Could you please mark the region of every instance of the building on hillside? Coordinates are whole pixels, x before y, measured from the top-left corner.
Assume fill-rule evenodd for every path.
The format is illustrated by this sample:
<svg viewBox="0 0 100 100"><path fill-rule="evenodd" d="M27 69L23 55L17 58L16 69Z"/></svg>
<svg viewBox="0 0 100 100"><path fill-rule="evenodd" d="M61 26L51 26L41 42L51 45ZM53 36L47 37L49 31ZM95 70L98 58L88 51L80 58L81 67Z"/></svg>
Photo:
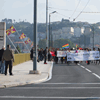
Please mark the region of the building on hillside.
<svg viewBox="0 0 100 100"><path fill-rule="evenodd" d="M100 46L100 35L99 34L95 34L97 35L94 35L94 45L99 44ZM93 33L90 38L90 44L93 45Z"/></svg>
<svg viewBox="0 0 100 100"><path fill-rule="evenodd" d="M41 33L40 31L37 35L38 40L46 39L46 33Z"/></svg>
<svg viewBox="0 0 100 100"><path fill-rule="evenodd" d="M90 27L86 27L84 31L84 34L87 35L91 34L92 30Z"/></svg>
<svg viewBox="0 0 100 100"><path fill-rule="evenodd" d="M54 41L61 38L62 30L60 29L58 30L52 31L52 33L53 41Z"/></svg>
<svg viewBox="0 0 100 100"><path fill-rule="evenodd" d="M69 39L73 36L74 32L74 31L73 27L63 27L62 29L56 30L52 32L53 40L54 41L58 39Z"/></svg>
<svg viewBox="0 0 100 100"><path fill-rule="evenodd" d="M82 33L81 32L81 28L79 27L74 27L74 36L76 37L80 37Z"/></svg>

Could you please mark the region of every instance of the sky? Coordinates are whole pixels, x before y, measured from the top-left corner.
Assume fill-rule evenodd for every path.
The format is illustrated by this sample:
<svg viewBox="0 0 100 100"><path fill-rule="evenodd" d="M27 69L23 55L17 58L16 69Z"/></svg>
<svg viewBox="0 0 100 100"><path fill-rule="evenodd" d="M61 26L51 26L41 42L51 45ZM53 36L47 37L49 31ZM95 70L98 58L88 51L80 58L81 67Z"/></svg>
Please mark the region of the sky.
<svg viewBox="0 0 100 100"><path fill-rule="evenodd" d="M100 0L48 0L48 15L54 11L58 12L51 15L51 22L57 21L61 21L63 19L61 18L68 19L71 21L73 21L74 18L75 20L75 22L81 21L82 22L86 22L93 23L100 22L100 13L93 13L96 12L100 12ZM33 23L34 14L33 10L34 8L34 0L0 0L0 21L5 18L12 19L14 20L14 18L16 22L23 21L23 20L28 22ZM37 22L40 23L45 23L46 21L46 0L37 0ZM81 13L80 15L80 13L82 10L85 12L94 12L92 13ZM84 11L83 9L84 7L85 7ZM86 5L87 3L87 7ZM76 11L74 10L76 9ZM75 14L74 12L75 11ZM48 17L49 19L49 16Z"/></svg>

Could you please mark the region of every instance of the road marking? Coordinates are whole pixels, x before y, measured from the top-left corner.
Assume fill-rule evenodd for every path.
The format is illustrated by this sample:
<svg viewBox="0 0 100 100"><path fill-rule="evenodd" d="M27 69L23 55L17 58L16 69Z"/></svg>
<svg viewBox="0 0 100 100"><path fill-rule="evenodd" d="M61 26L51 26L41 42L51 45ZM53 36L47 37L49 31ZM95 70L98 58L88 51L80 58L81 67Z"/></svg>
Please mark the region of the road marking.
<svg viewBox="0 0 100 100"><path fill-rule="evenodd" d="M92 71L88 69L83 66L81 66L81 67L86 69L88 72L92 72ZM91 73L94 75L98 78L100 79L100 76L94 73Z"/></svg>
<svg viewBox="0 0 100 100"><path fill-rule="evenodd" d="M100 83L39 83L43 85L43 84L46 85L53 85L51 84L55 85L59 85L63 84L61 85L66 84L70 84L68 85L73 84L80 84L78 85L84 84L82 85L86 84L90 84L88 85L95 84L100 84Z"/></svg>
<svg viewBox="0 0 100 100"><path fill-rule="evenodd" d="M80 67L84 68L86 67L82 66Z"/></svg>
<svg viewBox="0 0 100 100"><path fill-rule="evenodd" d="M100 76L94 73L91 73L94 75L98 78L100 79Z"/></svg>
<svg viewBox="0 0 100 100"><path fill-rule="evenodd" d="M64 89L62 90L67 89L100 89L100 87L17 87L13 88L6 88L12 90L18 89L17 90L30 89L40 89L38 90L43 89L41 90L46 89L52 90L57 89L55 90Z"/></svg>
<svg viewBox="0 0 100 100"><path fill-rule="evenodd" d="M86 70L89 72L93 72L91 71L90 70L86 68Z"/></svg>
<svg viewBox="0 0 100 100"><path fill-rule="evenodd" d="M50 97L38 96L39 97L33 96L0 96L0 98L8 98L6 99L11 98L16 99L14 98L21 99L27 99L25 98L30 99L32 98L33 100L34 98L37 99L100 99L100 97Z"/></svg>
<svg viewBox="0 0 100 100"><path fill-rule="evenodd" d="M42 82L41 83L45 82L46 82L52 79L52 75L53 65L54 63L52 61L52 67L50 68L50 72L47 80L46 80ZM40 83L36 83L36 84L40 84Z"/></svg>

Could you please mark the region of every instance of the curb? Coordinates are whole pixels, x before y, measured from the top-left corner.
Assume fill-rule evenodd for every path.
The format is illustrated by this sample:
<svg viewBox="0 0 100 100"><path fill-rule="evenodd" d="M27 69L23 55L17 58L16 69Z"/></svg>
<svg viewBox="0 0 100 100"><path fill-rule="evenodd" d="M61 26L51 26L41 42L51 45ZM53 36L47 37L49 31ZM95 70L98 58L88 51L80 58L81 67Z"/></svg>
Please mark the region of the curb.
<svg viewBox="0 0 100 100"><path fill-rule="evenodd" d="M0 85L0 89L8 88L18 86L20 86L32 84L38 84L44 82L46 79L47 81L48 75L46 75L46 77L42 79L35 81L25 82L21 83L23 82L19 83L10 85Z"/></svg>
<svg viewBox="0 0 100 100"><path fill-rule="evenodd" d="M0 89L5 88L5 85L0 85Z"/></svg>
<svg viewBox="0 0 100 100"><path fill-rule="evenodd" d="M11 87L20 86L32 84L37 84L49 81L52 77L51 73L52 75L51 71L52 72L53 65L53 61L52 63L48 73L45 77L46 78L39 79L41 80L33 81L26 82L22 82L15 84L8 85L10 84L6 85L0 85L0 89L8 88Z"/></svg>

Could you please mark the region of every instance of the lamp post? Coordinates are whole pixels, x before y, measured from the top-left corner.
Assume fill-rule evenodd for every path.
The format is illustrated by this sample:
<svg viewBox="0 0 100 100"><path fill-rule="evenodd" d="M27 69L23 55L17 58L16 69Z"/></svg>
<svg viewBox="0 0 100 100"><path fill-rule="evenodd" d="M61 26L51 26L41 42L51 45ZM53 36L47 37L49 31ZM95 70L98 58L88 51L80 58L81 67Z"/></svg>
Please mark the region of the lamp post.
<svg viewBox="0 0 100 100"><path fill-rule="evenodd" d="M46 45L48 48L48 0L46 0Z"/></svg>
<svg viewBox="0 0 100 100"><path fill-rule="evenodd" d="M51 32L50 29L51 31L50 27L51 29L50 22L51 14L57 13L55 12L57 11L53 11L53 12L49 14L49 48L51 46L50 43L50 38Z"/></svg>
<svg viewBox="0 0 100 100"><path fill-rule="evenodd" d="M28 73L33 74L39 74L41 72L37 71L37 0L34 0L34 36L33 34L34 38L33 36L34 40L34 44L33 57L34 58L33 65L33 70L32 70Z"/></svg>
<svg viewBox="0 0 100 100"><path fill-rule="evenodd" d="M53 43L52 40L53 40L52 37L53 39L52 34L52 26L51 28L51 47L53 47Z"/></svg>

